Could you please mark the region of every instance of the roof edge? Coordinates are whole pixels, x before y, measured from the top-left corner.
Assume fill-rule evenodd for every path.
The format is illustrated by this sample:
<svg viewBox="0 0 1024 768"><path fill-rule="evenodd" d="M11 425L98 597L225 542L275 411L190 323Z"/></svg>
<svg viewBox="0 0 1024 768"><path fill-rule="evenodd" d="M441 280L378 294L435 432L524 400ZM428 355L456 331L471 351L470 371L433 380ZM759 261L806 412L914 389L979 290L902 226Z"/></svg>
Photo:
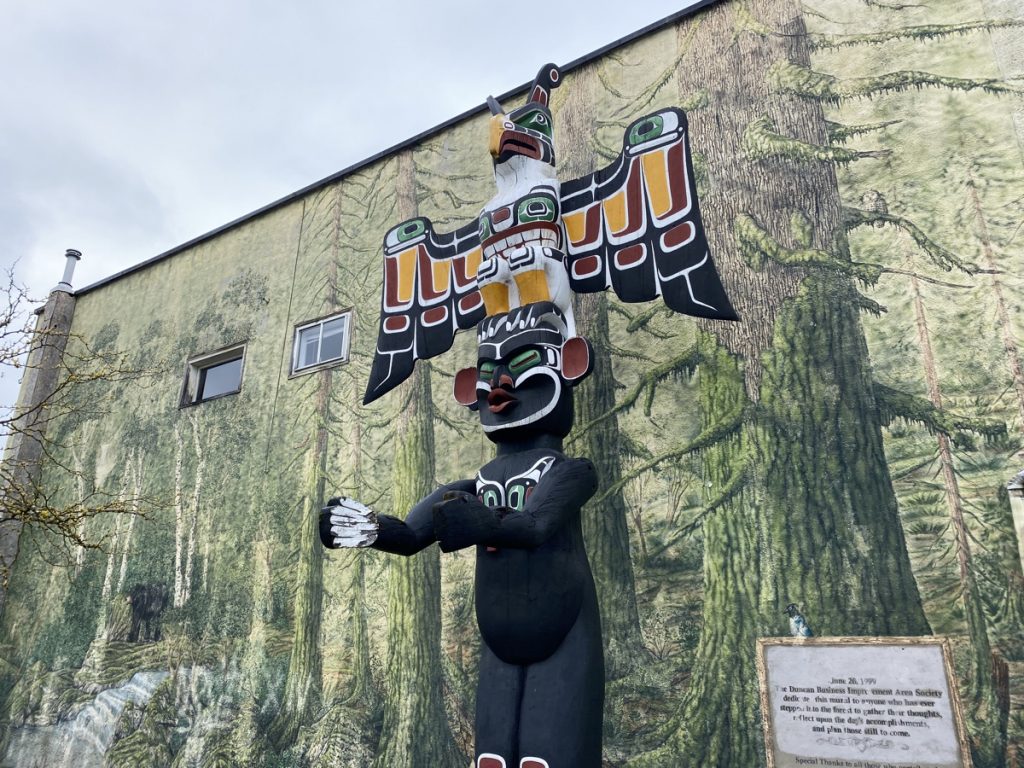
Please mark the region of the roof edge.
<svg viewBox="0 0 1024 768"><path fill-rule="evenodd" d="M75 291L73 296L81 296L155 264L300 199L308 194L338 181L382 159L418 144L478 114L489 113L487 103L481 103L437 125L370 156L257 209L130 267L124 269ZM636 41L720 1L718 0L698 0L685 8L571 61L560 68L563 74L567 74L616 49ZM529 81L498 96L498 101L504 101L525 92L533 81Z"/></svg>

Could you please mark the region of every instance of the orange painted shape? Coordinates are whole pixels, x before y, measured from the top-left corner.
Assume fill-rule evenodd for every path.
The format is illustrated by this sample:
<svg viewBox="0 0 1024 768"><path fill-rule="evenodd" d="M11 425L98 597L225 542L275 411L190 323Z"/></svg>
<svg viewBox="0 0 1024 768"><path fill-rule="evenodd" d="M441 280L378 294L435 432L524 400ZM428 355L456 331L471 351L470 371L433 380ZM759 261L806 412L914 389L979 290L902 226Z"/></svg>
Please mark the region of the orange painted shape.
<svg viewBox="0 0 1024 768"><path fill-rule="evenodd" d="M432 260L432 272L434 292L440 294L448 293L451 273L451 264L450 260Z"/></svg>
<svg viewBox="0 0 1024 768"><path fill-rule="evenodd" d="M507 312L510 310L509 291L506 285L499 283L492 283L480 287L480 292L484 300L486 315L491 316Z"/></svg>
<svg viewBox="0 0 1024 768"><path fill-rule="evenodd" d="M416 269L416 261L418 246L414 246L400 253L397 258L398 266L398 299L403 305L413 300Z"/></svg>
<svg viewBox="0 0 1024 768"><path fill-rule="evenodd" d="M465 274L467 278L475 278L478 272L482 259L482 249L477 247L465 254Z"/></svg>
<svg viewBox="0 0 1024 768"><path fill-rule="evenodd" d="M666 151L658 150L642 156L642 162L648 195L650 200L652 212L656 218L662 218L672 210L672 202L669 184L666 160Z"/></svg>
<svg viewBox="0 0 1024 768"><path fill-rule="evenodd" d="M572 245L576 246L583 242L586 237L586 209L583 209L562 217L568 239Z"/></svg>
<svg viewBox="0 0 1024 768"><path fill-rule="evenodd" d="M518 272L514 276L519 292L521 306L542 301L550 301L550 294L545 271L543 269Z"/></svg>
<svg viewBox="0 0 1024 768"><path fill-rule="evenodd" d="M626 197L626 189L622 189L604 201L603 205L605 217L609 230L613 235L618 234L625 230L628 223Z"/></svg>

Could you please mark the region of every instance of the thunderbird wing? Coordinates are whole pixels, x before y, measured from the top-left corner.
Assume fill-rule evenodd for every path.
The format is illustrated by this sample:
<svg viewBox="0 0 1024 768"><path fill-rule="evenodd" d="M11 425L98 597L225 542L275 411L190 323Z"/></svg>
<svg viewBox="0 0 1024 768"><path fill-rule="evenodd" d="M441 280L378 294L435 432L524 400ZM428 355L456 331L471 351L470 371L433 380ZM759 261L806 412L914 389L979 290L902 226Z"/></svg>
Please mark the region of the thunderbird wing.
<svg viewBox="0 0 1024 768"><path fill-rule="evenodd" d="M399 224L386 234L383 247L384 271L379 333L375 355L363 404L371 402L399 385L412 373L415 361L432 358L448 350L458 330L474 328L484 316L484 303L477 287L476 277L481 259L477 220L449 233L437 233L428 218L420 217Z"/></svg>
<svg viewBox="0 0 1024 768"><path fill-rule="evenodd" d="M561 207L571 287L575 292L596 292L610 287L625 302L642 302L661 296L669 308L685 314L716 319L737 319L712 260L701 219L684 111L671 107L639 119L627 128L620 157L604 169L561 185Z"/></svg>

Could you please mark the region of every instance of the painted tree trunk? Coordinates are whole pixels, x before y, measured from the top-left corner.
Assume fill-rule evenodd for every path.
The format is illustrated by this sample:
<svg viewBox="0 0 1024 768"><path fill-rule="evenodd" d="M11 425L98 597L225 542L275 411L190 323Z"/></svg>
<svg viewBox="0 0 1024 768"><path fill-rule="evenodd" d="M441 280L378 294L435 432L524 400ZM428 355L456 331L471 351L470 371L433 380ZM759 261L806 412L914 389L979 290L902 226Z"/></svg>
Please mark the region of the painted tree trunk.
<svg viewBox="0 0 1024 768"><path fill-rule="evenodd" d="M387 641L388 647L383 727L373 768L420 768L424 766L457 766L469 761L456 749L447 720L443 698L443 665L441 659L441 623L440 550L434 545L411 557L389 557L388 565ZM405 404L399 417L392 480L393 514L403 516L416 502L434 490L435 453L430 365L420 360L411 378L396 391L400 402ZM416 216L415 169L410 153L399 155L398 212L402 220Z"/></svg>
<svg viewBox="0 0 1024 768"><path fill-rule="evenodd" d="M183 604L184 592L183 572L185 532L185 513L183 489L183 464L184 442L179 423L175 423L173 431L175 447L174 492L175 530L175 553L174 566L175 570L174 583L173 603L174 607L179 607Z"/></svg>
<svg viewBox="0 0 1024 768"><path fill-rule="evenodd" d="M848 248L840 227L840 203L835 175L828 163L779 157L756 160L745 158L742 137L749 124L766 116L786 135L820 145L828 141L821 105L769 91L767 72L777 62L809 63L799 3L792 0L761 0L747 4L719 3L699 15L699 28L681 27L680 85L683 99L706 89L711 107L690 113L691 139L710 171L701 202L712 248L742 323L707 328L702 335L699 380L703 427L717 442L702 454L706 497L703 623L692 678L680 719L663 748L634 761L639 766L764 765L754 658L757 636L788 634L785 605L798 603L815 632L822 635L915 635L929 632L913 576L885 458L856 291L848 278L832 272L814 272L754 258L745 267L735 226L747 215L782 247L815 247L848 261ZM772 33L752 33L751 17ZM791 217L802 224L789 232ZM731 39L728 49L713 42Z"/></svg>
<svg viewBox="0 0 1024 768"><path fill-rule="evenodd" d="M967 713L972 722L971 729L976 737L973 747L975 764L980 768L1002 766L1005 749L1007 720L1005 712L1000 712L992 677L992 655L983 602L973 569L969 534L964 516L964 505L954 464L950 438L943 432L936 435L939 460L957 558L961 597L973 656L972 673L972 701ZM919 282L915 276L910 278L919 343L921 348L929 399L937 409L942 409L943 403L934 354Z"/></svg>
<svg viewBox="0 0 1024 768"><path fill-rule="evenodd" d="M416 768L427 765L458 765L466 760L455 748L446 717L442 693L443 677L441 655L440 551L435 545L411 557L393 557L389 559L388 596L388 648L383 728L374 768ZM412 377L399 391L399 396L409 400L399 422L393 474L393 504L396 512L410 509L418 500L433 490L434 464L434 441L431 405L430 366L420 361Z"/></svg>
<svg viewBox="0 0 1024 768"><path fill-rule="evenodd" d="M1019 25L988 30L988 35L991 42L993 57L1003 79L1007 81L1019 80L1024 74L1024 30ZM1020 18L1021 10L1019 0L982 0L981 4L986 18L992 21ZM1018 101L1013 111L1013 122L1022 157L1024 157L1024 103Z"/></svg>
<svg viewBox="0 0 1024 768"><path fill-rule="evenodd" d="M991 272L990 277L993 295L996 302L996 315L1004 350L1016 395L1018 415L1024 428L1024 367L1006 301L1004 297L1003 283L999 277L999 270L990 235L973 173L969 173L968 181L969 197L977 228L976 232L981 242L985 268Z"/></svg>
<svg viewBox="0 0 1024 768"><path fill-rule="evenodd" d="M377 689L372 678L366 600L366 558L372 554L367 550L350 552L351 561L349 567L350 579L348 587L348 645L351 661L352 675L347 693L348 701L360 702L374 711L379 705ZM352 429L353 481L356 498L365 498L365 488L362 482L362 425L354 419Z"/></svg>
<svg viewBox="0 0 1024 768"><path fill-rule="evenodd" d="M644 650L638 614L625 499L621 489L605 496L605 490L619 483L622 457L618 419L613 416L584 433L573 434L571 448L573 453L590 459L595 465L600 485L594 499L605 497L598 503L590 503L583 509L583 526L588 556L596 584L601 614L606 674L611 679L624 675L633 667ZM605 293L576 296L577 334L591 341L595 352L594 373L575 391L575 424L583 425L612 409L615 403L614 379L609 345L608 298ZM596 128L590 108L598 82L595 64L576 71L560 114L557 136L568 158L559 168L560 178L576 178L595 170L594 153L581 150L591 142Z"/></svg>
<svg viewBox="0 0 1024 768"><path fill-rule="evenodd" d="M644 647L640 629L627 520L628 512L622 489L606 494L608 488L620 485L623 456L618 420L614 415L591 428L574 441L574 449L594 463L599 478L598 501L589 503L583 510L584 535L599 597L607 677L611 679L627 674L643 656ZM615 391L609 343L607 293L581 295L578 302L579 334L592 341L595 351L594 372L576 392L576 424L586 424L609 411L615 406Z"/></svg>
<svg viewBox="0 0 1024 768"><path fill-rule="evenodd" d="M192 426L193 446L196 458L196 466L193 493L190 508L191 514L186 551L183 580L183 597L182 604L187 603L191 596L193 580L193 570L196 551L200 504L203 498L202 493L205 460L200 435L198 417L193 413L189 413L189 420Z"/></svg>
<svg viewBox="0 0 1024 768"><path fill-rule="evenodd" d="M324 498L332 372L328 369L315 374L320 377L317 393L314 438L307 455L305 490L299 521L299 556L297 565L294 610L293 641L281 710L270 728L270 741L280 749L295 742L299 730L316 712L321 702L321 625L323 594L323 552L319 537L319 513Z"/></svg>

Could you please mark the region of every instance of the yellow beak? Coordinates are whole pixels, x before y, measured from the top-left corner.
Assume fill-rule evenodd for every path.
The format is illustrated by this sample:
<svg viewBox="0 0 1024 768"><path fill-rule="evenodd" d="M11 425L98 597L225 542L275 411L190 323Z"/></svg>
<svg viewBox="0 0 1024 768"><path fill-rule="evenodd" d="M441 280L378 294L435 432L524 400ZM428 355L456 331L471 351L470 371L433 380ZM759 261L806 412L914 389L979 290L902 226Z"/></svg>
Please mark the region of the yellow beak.
<svg viewBox="0 0 1024 768"><path fill-rule="evenodd" d="M493 158L499 156L501 135L508 128L512 127L505 114L497 114L490 117L489 136L489 150Z"/></svg>

